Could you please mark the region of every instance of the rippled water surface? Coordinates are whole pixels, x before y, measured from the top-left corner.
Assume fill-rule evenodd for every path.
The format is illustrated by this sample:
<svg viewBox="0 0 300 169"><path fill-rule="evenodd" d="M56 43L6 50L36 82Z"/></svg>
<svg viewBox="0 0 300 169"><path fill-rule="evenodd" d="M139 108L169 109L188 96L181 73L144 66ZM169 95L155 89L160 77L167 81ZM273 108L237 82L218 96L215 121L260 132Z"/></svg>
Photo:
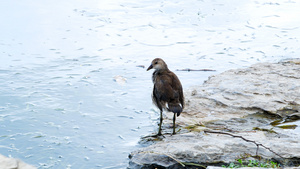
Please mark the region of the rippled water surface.
<svg viewBox="0 0 300 169"><path fill-rule="evenodd" d="M243 0L239 1L203 0L179 1L170 0L126 1L115 0L111 1L86 0L60 1L11 0L0 2L1 16L0 61L0 154L17 158L41 168L126 168L128 154L139 146L139 137L156 131L158 114L152 105L150 96L152 88L151 74L139 65L148 66L153 58L162 57L181 79L184 88L202 83L208 76L234 68L245 67L258 62L271 61L278 61L282 59L299 57L300 49L299 43L300 33L300 1L253 1ZM175 71L183 68L200 69L214 69L216 72L193 72Z"/></svg>

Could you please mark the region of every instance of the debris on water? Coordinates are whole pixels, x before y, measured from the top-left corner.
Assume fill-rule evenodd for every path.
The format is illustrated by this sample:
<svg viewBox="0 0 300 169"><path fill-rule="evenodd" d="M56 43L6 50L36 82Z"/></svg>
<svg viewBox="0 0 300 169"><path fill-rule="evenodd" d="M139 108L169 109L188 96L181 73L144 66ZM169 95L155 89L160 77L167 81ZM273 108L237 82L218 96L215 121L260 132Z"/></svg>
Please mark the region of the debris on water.
<svg viewBox="0 0 300 169"><path fill-rule="evenodd" d="M145 66L143 65L138 65L135 67L145 68Z"/></svg>
<svg viewBox="0 0 300 169"><path fill-rule="evenodd" d="M192 71L215 71L217 70L209 69L193 69L188 68L184 69L176 69L176 71L189 71L187 72Z"/></svg>
<svg viewBox="0 0 300 169"><path fill-rule="evenodd" d="M64 111L66 109L62 108L56 108L53 110L58 111Z"/></svg>
<svg viewBox="0 0 300 169"><path fill-rule="evenodd" d="M42 135L38 135L36 136L32 137L34 138L40 138L45 136Z"/></svg>
<svg viewBox="0 0 300 169"><path fill-rule="evenodd" d="M279 127L277 128L288 129L296 129L297 127L297 125L281 125L276 127Z"/></svg>
<svg viewBox="0 0 300 169"><path fill-rule="evenodd" d="M118 75L114 77L114 81L118 83L120 85L124 85L127 81L127 79L120 75Z"/></svg>
<svg viewBox="0 0 300 169"><path fill-rule="evenodd" d="M91 77L89 76L85 75L87 76L82 77L82 79L89 79Z"/></svg>
<svg viewBox="0 0 300 169"><path fill-rule="evenodd" d="M125 115L119 115L121 116L117 116L123 118L134 119L134 117Z"/></svg>
<svg viewBox="0 0 300 169"><path fill-rule="evenodd" d="M277 133L272 129L274 128L268 129L256 127L253 127L253 130L262 131L264 131L270 133Z"/></svg>
<svg viewBox="0 0 300 169"><path fill-rule="evenodd" d="M132 129L130 130L135 132L138 131L138 128L134 129Z"/></svg>
<svg viewBox="0 0 300 169"><path fill-rule="evenodd" d="M140 114L144 111L134 111L135 113Z"/></svg>
<svg viewBox="0 0 300 169"><path fill-rule="evenodd" d="M118 136L118 137L123 140L125 140L123 136L121 135Z"/></svg>

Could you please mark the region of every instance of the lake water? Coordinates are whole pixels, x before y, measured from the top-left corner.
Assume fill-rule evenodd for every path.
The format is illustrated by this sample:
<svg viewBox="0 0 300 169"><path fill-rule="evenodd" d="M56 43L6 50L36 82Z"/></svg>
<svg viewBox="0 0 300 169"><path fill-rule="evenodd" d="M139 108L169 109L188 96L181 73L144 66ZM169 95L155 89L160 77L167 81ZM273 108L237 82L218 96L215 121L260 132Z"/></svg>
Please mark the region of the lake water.
<svg viewBox="0 0 300 169"><path fill-rule="evenodd" d="M180 78L184 88L201 84L209 76L229 69L245 67L255 63L268 61L275 62L282 59L299 57L300 49L299 43L300 35L300 2L290 0L282 1L268 0L254 1L242 0L238 1L204 0L179 1L169 0L124 1L118 0L84 0L63 1L12 0L0 2L1 16L0 61L0 153L6 156L18 158L39 168L125 168L128 164L127 154L139 147L138 142L140 137L157 131L158 111L152 106L151 95L152 85L151 78L152 72L148 72L138 65L149 66L151 60L157 57L163 58L169 66ZM183 68L200 69L214 69L216 72L194 72L174 71Z"/></svg>

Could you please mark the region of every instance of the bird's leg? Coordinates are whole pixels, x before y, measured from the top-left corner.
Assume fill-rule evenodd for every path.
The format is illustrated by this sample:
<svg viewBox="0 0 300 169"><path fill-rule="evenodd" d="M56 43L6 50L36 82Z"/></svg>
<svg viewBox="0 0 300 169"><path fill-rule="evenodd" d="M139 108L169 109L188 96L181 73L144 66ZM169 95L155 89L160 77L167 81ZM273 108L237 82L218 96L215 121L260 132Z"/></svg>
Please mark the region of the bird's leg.
<svg viewBox="0 0 300 169"><path fill-rule="evenodd" d="M174 113L173 120L173 135L177 134L175 132L175 125L176 117L176 113Z"/></svg>
<svg viewBox="0 0 300 169"><path fill-rule="evenodd" d="M161 131L162 121L163 121L162 110L160 112L160 120L159 127L158 136L161 136L162 135Z"/></svg>
<svg viewBox="0 0 300 169"><path fill-rule="evenodd" d="M146 139L144 138L155 137L156 138L160 136L164 137L162 134L161 129L163 118L163 114L162 116L163 111L161 109L160 114L160 120L158 133L154 135L149 135L142 138Z"/></svg>

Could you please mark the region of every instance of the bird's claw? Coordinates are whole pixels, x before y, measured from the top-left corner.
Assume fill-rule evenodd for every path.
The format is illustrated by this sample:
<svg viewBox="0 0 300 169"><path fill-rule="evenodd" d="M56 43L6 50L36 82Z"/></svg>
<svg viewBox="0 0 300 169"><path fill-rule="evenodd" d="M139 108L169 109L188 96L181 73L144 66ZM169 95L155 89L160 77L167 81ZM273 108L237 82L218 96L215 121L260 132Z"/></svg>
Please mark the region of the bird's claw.
<svg viewBox="0 0 300 169"><path fill-rule="evenodd" d="M161 137L165 138L165 136L161 134L157 133L159 134L149 135L142 138L150 138L148 137L157 138Z"/></svg>

